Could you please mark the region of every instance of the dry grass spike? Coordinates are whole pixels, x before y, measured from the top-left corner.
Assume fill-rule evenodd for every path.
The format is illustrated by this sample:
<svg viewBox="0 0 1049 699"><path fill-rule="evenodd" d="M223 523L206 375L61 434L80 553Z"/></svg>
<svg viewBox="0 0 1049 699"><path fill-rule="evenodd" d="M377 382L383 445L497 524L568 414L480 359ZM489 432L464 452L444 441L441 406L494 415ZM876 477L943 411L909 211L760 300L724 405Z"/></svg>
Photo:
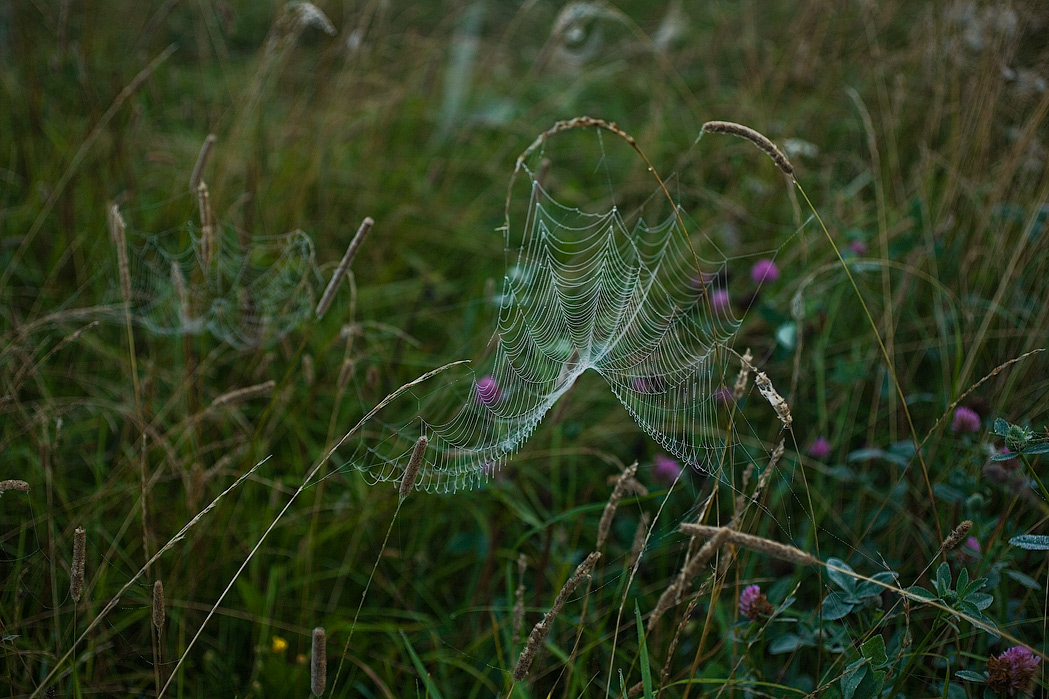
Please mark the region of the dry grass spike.
<svg viewBox="0 0 1049 699"><path fill-rule="evenodd" d="M680 526L681 532L694 536L711 538L717 536L724 531L728 532L725 541L731 544L783 560L803 565L819 565L819 560L810 554L795 547L760 537L743 533L723 527L717 527L706 525L686 523Z"/></svg>
<svg viewBox="0 0 1049 699"><path fill-rule="evenodd" d="M30 488L29 484L25 480L12 479L0 481L0 494L1 494L7 491L29 492Z"/></svg>
<svg viewBox="0 0 1049 699"><path fill-rule="evenodd" d="M152 622L155 628L160 631L164 625L166 618L163 584L160 580L154 581L152 599Z"/></svg>
<svg viewBox="0 0 1049 699"><path fill-rule="evenodd" d="M77 527L74 533L74 543L70 577L70 594L75 603L80 601L83 591L85 568L86 538L86 531L81 527Z"/></svg>
<svg viewBox="0 0 1049 699"><path fill-rule="evenodd" d="M794 177L795 170L787 157L771 140L759 132L749 127L734 122L720 121L711 121L704 124L702 128L702 132L727 134L737 136L748 140L768 155L781 170L789 176Z"/></svg>
<svg viewBox="0 0 1049 699"><path fill-rule="evenodd" d="M752 363L753 357L748 347L741 359L741 366L733 391L733 396L736 401L740 400L746 391L751 371L753 367Z"/></svg>
<svg viewBox="0 0 1049 699"><path fill-rule="evenodd" d="M663 593L649 617L648 624L649 632L668 609L680 601L685 591L693 579L698 576L704 566L708 563L733 531L726 527L709 527L717 531L703 545L695 555L684 564L675 580Z"/></svg>
<svg viewBox="0 0 1049 699"><path fill-rule="evenodd" d="M776 412L785 429L790 429L792 425L793 420L789 405L781 395L776 390L771 381L765 372L757 372L755 378L755 383L760 393L770 404Z"/></svg>
<svg viewBox="0 0 1049 699"><path fill-rule="evenodd" d="M219 396L213 401L210 407L212 409L220 407L224 405L232 404L268 395L272 392L276 385L276 381L271 379L262 383L230 391Z"/></svg>
<svg viewBox="0 0 1049 699"><path fill-rule="evenodd" d="M114 203L110 207L108 214L108 223L110 235L118 256L118 266L122 297L126 303L130 303L131 299L130 273L127 248L125 223L119 211L118 205Z"/></svg>
<svg viewBox="0 0 1049 699"><path fill-rule="evenodd" d="M201 224L201 264L207 270L214 258L217 248L217 242L215 238L213 213L210 203L209 193L206 183L202 181L197 186L198 205Z"/></svg>
<svg viewBox="0 0 1049 699"><path fill-rule="evenodd" d="M947 551L957 548L965 539L973 525L973 521L969 520L964 520L955 527L952 531L945 539L942 544L942 550Z"/></svg>
<svg viewBox="0 0 1049 699"><path fill-rule="evenodd" d="M322 318L329 308L342 281L346 276L358 250L374 224L374 220L370 217L366 217L348 246L343 257L331 278L316 308L315 314L317 318Z"/></svg>
<svg viewBox="0 0 1049 699"><path fill-rule="evenodd" d="M545 641L554 620L560 612L568 598L583 581L590 577L597 562L602 554L598 552L593 552L578 566L574 573L566 582L558 594L552 607L533 628L526 645L520 655L513 671L513 678L515 682L522 681L527 674L536 654Z"/></svg>
<svg viewBox="0 0 1049 699"><path fill-rule="evenodd" d="M399 498L401 502L408 496L414 487L416 479L424 457L428 442L427 437L424 435L419 437L414 447L408 464L403 475L399 490Z"/></svg>
<svg viewBox="0 0 1049 699"><path fill-rule="evenodd" d="M523 624L525 612L524 603L525 588L524 579L527 563L525 555L523 553L518 556L518 568L519 578L518 585L515 592L515 603L513 611L513 644L516 646Z"/></svg>
<svg viewBox="0 0 1049 699"><path fill-rule="evenodd" d="M320 697L324 693L326 682L326 669L327 665L326 650L326 633L324 627L316 627L312 633L311 662L311 690L314 695Z"/></svg>
<svg viewBox="0 0 1049 699"><path fill-rule="evenodd" d="M192 172L189 184L191 191L196 191L200 183L203 170L206 166L211 150L216 140L215 134L209 134L206 138L202 146Z"/></svg>
<svg viewBox="0 0 1049 699"><path fill-rule="evenodd" d="M638 464L636 461L623 471L617 479L612 493L607 503L599 522L596 549L600 551L607 539L613 519L619 503L627 491L637 471Z"/></svg>

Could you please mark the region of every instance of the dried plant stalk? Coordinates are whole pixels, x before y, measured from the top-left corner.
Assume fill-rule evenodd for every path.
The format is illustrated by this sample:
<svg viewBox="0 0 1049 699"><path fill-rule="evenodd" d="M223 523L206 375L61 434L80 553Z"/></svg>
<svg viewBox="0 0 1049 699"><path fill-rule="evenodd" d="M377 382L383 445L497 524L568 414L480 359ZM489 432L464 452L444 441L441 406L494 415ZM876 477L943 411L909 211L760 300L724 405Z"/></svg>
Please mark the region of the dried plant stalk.
<svg viewBox="0 0 1049 699"><path fill-rule="evenodd" d="M946 551L952 550L957 547L963 542L973 525L973 521L969 520L965 520L958 524L954 529L942 543L942 549Z"/></svg>
<svg viewBox="0 0 1049 699"><path fill-rule="evenodd" d="M152 608L152 622L155 628L160 631L164 625L166 618L163 584L161 580L156 580L153 585Z"/></svg>
<svg viewBox="0 0 1049 699"><path fill-rule="evenodd" d="M515 603L513 611L513 646L517 644L523 624L525 611L524 606L524 596L525 592L524 579L527 564L525 554L519 554L518 563L519 583L515 592Z"/></svg>
<svg viewBox="0 0 1049 699"><path fill-rule="evenodd" d="M759 477L754 493L752 497L756 499L763 491L775 470L775 468L785 452L785 439L781 439L773 451L770 457L769 463Z"/></svg>
<svg viewBox="0 0 1049 699"><path fill-rule="evenodd" d="M599 522L596 549L600 551L607 539L613 519L619 503L626 492L637 471L638 465L636 461L623 471L617 479L615 486L603 512L602 516Z"/></svg>
<svg viewBox="0 0 1049 699"><path fill-rule="evenodd" d="M78 527L74 533L74 544L70 578L70 594L74 602L78 602L81 598L83 590L85 570L86 536L86 532L82 527Z"/></svg>
<svg viewBox="0 0 1049 699"><path fill-rule="evenodd" d="M313 630L312 637L311 660L311 690L314 695L319 697L324 693L326 682L326 633L324 627L318 627Z"/></svg>
<svg viewBox="0 0 1049 699"><path fill-rule="evenodd" d="M0 494L8 491L29 492L30 488L29 484L25 480L11 479L0 481Z"/></svg>
<svg viewBox="0 0 1049 699"><path fill-rule="evenodd" d="M184 324L188 323L190 316L190 303L188 291L185 279L178 261L172 259L171 268L171 275L177 298L178 298L180 322Z"/></svg>
<svg viewBox="0 0 1049 699"><path fill-rule="evenodd" d="M792 425L793 420L788 403L783 398L776 390L765 372L757 372L755 382L760 392L775 410L785 429L790 429Z"/></svg>
<svg viewBox="0 0 1049 699"><path fill-rule="evenodd" d="M588 556L577 568L574 573L566 582L558 594L552 607L533 628L525 647L520 655L513 671L513 678L515 682L522 681L527 674L536 654L545 641L554 620L562 609L567 599L584 580L590 577L601 554L595 551Z"/></svg>
<svg viewBox="0 0 1049 699"><path fill-rule="evenodd" d="M210 202L208 189L206 183L201 181L197 188L199 211L201 222L201 263L205 270L209 267L214 258L217 247L214 229L214 218Z"/></svg>
<svg viewBox="0 0 1049 699"><path fill-rule="evenodd" d="M108 214L108 222L110 235L118 256L118 266L122 297L126 303L130 304L131 298L130 273L127 251L126 232L126 226L118 207L115 203L110 206Z"/></svg>
<svg viewBox="0 0 1049 699"><path fill-rule="evenodd" d="M668 609L679 602L683 593L721 546L728 538L731 530L726 527L719 528L711 527L716 530L715 534L709 538L695 555L685 563L674 582L662 594L651 614L648 621L649 632Z"/></svg>
<svg viewBox="0 0 1049 699"><path fill-rule="evenodd" d="M754 129L734 122L720 121L711 121L704 124L702 128L702 132L728 134L743 138L751 142L768 155L785 174L791 176L795 175L795 170L784 153L768 138Z"/></svg>
<svg viewBox="0 0 1049 699"><path fill-rule="evenodd" d="M741 366L733 391L733 397L737 402L744 396L749 379L750 373L753 367L752 362L754 360L748 347L741 359Z"/></svg>
<svg viewBox="0 0 1049 699"><path fill-rule="evenodd" d="M424 435L419 437L414 447L408 464L403 475L399 490L399 498L401 502L407 497L414 487L423 459L428 442L427 437Z"/></svg>
<svg viewBox="0 0 1049 699"><path fill-rule="evenodd" d="M628 561L627 568L632 569L643 552L646 536L651 519L650 512L643 512L639 520L638 526L635 532Z"/></svg>
<svg viewBox="0 0 1049 699"><path fill-rule="evenodd" d="M217 397L212 403L209 409L220 407L226 405L240 402L269 394L274 390L276 384L275 380L268 380L268 381L255 385L227 392Z"/></svg>
<svg viewBox="0 0 1049 699"><path fill-rule="evenodd" d="M329 308L334 298L336 291L347 274L354 258L358 250L374 224L374 220L370 217L366 217L361 224L346 250L343 257L328 284L316 308L315 314L318 318L322 318Z"/></svg>
<svg viewBox="0 0 1049 699"><path fill-rule="evenodd" d="M191 191L196 191L201 181L201 177L203 170L206 166L211 150L216 140L215 134L209 134L203 143L191 175L189 183Z"/></svg>
<svg viewBox="0 0 1049 699"><path fill-rule="evenodd" d="M685 523L680 526L680 530L687 534L703 537L714 537L725 531L729 532L724 540L734 545L768 555L775 558L804 565L816 565L820 562L812 555L795 547L768 539L743 533L723 527L717 527L699 524Z"/></svg>

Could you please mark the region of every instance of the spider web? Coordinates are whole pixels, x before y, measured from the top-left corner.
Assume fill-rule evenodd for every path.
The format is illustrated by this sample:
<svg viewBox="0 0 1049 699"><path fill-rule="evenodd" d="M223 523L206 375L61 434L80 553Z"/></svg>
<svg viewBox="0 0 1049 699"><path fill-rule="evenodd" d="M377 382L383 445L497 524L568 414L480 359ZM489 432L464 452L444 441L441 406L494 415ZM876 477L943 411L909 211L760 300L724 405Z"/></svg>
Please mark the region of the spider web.
<svg viewBox="0 0 1049 699"><path fill-rule="evenodd" d="M132 246L132 314L139 325L160 336L210 335L240 351L267 346L289 334L312 316L321 277L316 264L313 240L300 230L277 236L242 236L229 226L216 226L213 254L206 261L202 255L204 242L199 227L188 226L160 234L144 236Z"/></svg>
<svg viewBox="0 0 1049 699"><path fill-rule="evenodd" d="M724 447L725 433L718 428L718 412L725 409L715 389L721 386L729 351L727 345L741 324L725 301L725 258L703 259L692 251L719 251L714 242L690 224L683 209L669 206L662 193L649 194L632 206L610 181L602 182L606 200L596 202L565 179L564 191L582 206L561 203L543 184L545 146L521 165L527 179L523 222L512 219L509 194L504 232L507 260L496 326L485 358L474 363L472 372L419 399L418 418L402 428L390 428L350 464L377 482L400 479L416 438L425 434L430 442L415 486L428 491L451 492L485 483L527 440L543 419L586 371L596 371L640 427L664 449L699 471L715 473L712 451ZM608 169L603 146L598 148L598 170Z"/></svg>

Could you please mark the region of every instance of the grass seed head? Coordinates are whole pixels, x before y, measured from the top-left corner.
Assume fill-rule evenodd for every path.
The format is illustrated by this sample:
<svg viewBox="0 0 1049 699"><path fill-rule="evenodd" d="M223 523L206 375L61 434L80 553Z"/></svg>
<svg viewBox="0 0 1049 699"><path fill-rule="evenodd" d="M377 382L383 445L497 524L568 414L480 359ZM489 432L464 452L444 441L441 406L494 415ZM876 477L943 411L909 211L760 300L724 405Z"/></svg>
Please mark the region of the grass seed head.
<svg viewBox="0 0 1049 699"><path fill-rule="evenodd" d="M314 695L319 697L324 693L326 682L326 633L324 627L316 627L312 633L311 664L311 690Z"/></svg>
<svg viewBox="0 0 1049 699"><path fill-rule="evenodd" d="M424 457L428 442L427 437L424 435L419 437L414 447L408 464L403 475L399 490L399 497L402 502L413 489Z"/></svg>
<svg viewBox="0 0 1049 699"><path fill-rule="evenodd" d="M152 608L152 623L158 631L162 629L166 619L163 584L161 580L156 580L153 585Z"/></svg>
<svg viewBox="0 0 1049 699"><path fill-rule="evenodd" d="M78 527L74 533L74 544L70 578L70 592L71 596L75 602L79 602L83 591L85 568L86 536L86 532L82 527Z"/></svg>

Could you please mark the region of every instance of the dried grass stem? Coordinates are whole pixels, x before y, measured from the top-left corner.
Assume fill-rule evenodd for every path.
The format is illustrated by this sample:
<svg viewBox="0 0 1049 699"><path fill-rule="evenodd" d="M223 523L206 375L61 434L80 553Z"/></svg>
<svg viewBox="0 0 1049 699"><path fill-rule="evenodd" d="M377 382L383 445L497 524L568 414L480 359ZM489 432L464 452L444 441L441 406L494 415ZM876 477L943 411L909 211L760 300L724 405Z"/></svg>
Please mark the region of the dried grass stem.
<svg viewBox="0 0 1049 699"><path fill-rule="evenodd" d="M585 579L589 578L601 554L595 551L588 556L577 568L561 589L556 598L552 607L533 628L529 636L527 644L520 655L513 671L513 678L515 682L521 681L527 674L536 654L545 641L554 620L560 612L568 598Z"/></svg>
<svg viewBox="0 0 1049 699"><path fill-rule="evenodd" d="M346 276L358 250L374 224L374 220L370 217L366 217L361 224L346 250L343 257L328 284L316 308L316 316L321 319L329 308L334 298L336 292L342 281Z"/></svg>
<svg viewBox="0 0 1049 699"><path fill-rule="evenodd" d="M793 177L795 170L786 155L768 138L754 129L734 122L720 121L711 121L704 124L702 128L702 132L728 134L743 138L751 142L770 157L779 168L786 174Z"/></svg>
<svg viewBox="0 0 1049 699"><path fill-rule="evenodd" d="M810 554L795 547L768 539L743 533L724 527L717 527L698 524L686 523L681 525L680 530L684 533L694 536L712 538L723 532L728 532L724 540L729 543L783 560L803 565L819 565L819 560Z"/></svg>

